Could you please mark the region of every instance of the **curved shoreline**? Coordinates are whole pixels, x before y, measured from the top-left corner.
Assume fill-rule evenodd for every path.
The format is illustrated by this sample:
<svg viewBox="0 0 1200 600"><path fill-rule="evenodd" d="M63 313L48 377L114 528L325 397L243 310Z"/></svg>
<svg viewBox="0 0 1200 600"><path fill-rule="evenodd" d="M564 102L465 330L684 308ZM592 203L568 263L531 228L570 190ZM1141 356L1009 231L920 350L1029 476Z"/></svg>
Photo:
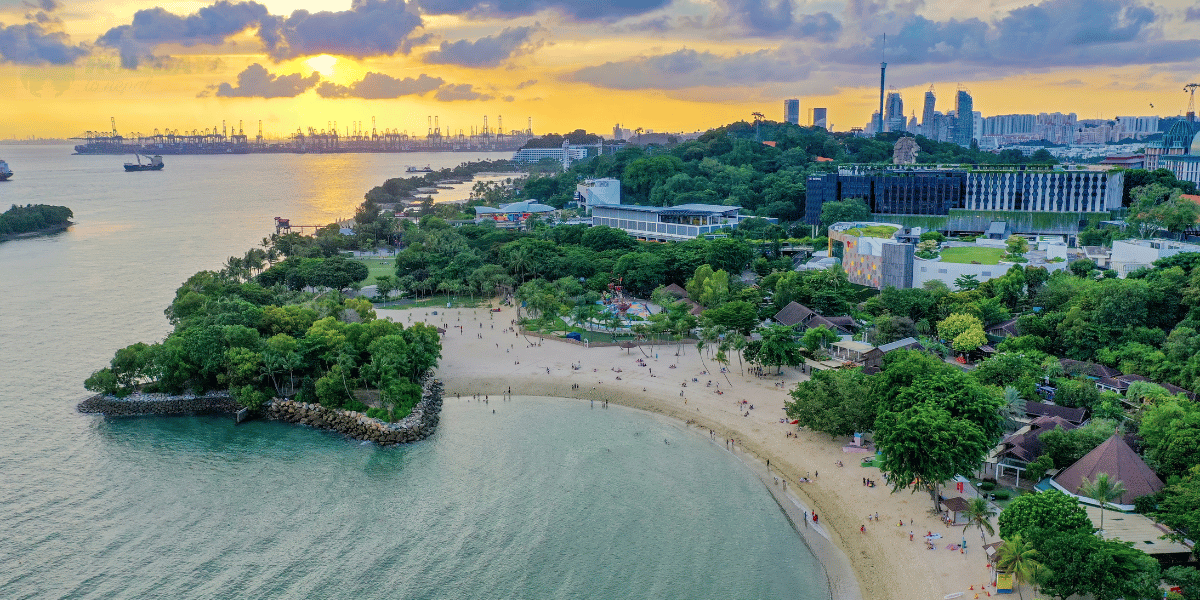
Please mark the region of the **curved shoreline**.
<svg viewBox="0 0 1200 600"><path fill-rule="evenodd" d="M770 463L772 493L776 474L788 481L789 494L777 496L779 504L801 520L806 507L819 512L819 535L808 536L823 557L845 556L845 561L823 560L835 594L858 598L841 583L854 581L861 597L868 600L919 600L959 593L972 600L975 593L983 600L992 574L980 546L990 540L972 541L964 553L946 544L931 551L921 538L934 529L949 537L968 537L961 529L947 530L924 494L894 493L888 487L867 485L867 480L881 481L880 469L858 460L870 457L870 451L853 445L848 438L836 438L785 423L784 405L794 384L808 377L790 368L782 375L758 376L744 371L735 354L724 373L709 352L675 344L627 349L581 345L523 336L512 329L517 315L511 306L493 314L486 308L414 308L402 310L377 309L378 316L408 325L422 321L445 329L438 371L446 381L447 396L511 392L519 395L605 400L713 430L718 438L735 439L739 457L765 477L765 464Z"/></svg>
<svg viewBox="0 0 1200 600"><path fill-rule="evenodd" d="M811 506L821 506L793 484L786 489L772 484L774 475L768 473L766 459L774 460L770 473L779 473L780 460L773 456L766 456L744 446L724 447L761 481L805 544L813 553L822 566L832 600L863 600L863 594L853 565L839 543L837 533L829 529L824 521L814 526L810 521L804 523L804 513L811 513ZM504 395L510 387L512 395L559 399L607 401L628 408L668 418L698 435L705 429L713 430L725 440L731 433L713 421L681 411L667 410L645 398L639 398L622 390L571 389L558 383L544 381L534 377L508 377L501 381L470 376L445 377L445 396L480 394ZM796 470L785 469L783 476L790 481L798 481L800 476Z"/></svg>

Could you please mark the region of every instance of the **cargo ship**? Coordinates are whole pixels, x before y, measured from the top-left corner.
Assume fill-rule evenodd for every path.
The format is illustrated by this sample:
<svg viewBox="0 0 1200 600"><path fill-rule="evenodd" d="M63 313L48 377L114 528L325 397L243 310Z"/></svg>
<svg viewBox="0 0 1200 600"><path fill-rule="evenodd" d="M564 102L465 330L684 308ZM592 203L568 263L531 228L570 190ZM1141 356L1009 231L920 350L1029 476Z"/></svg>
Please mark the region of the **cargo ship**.
<svg viewBox="0 0 1200 600"><path fill-rule="evenodd" d="M8 165L4 160L0 160L0 181L5 181L11 178L14 173L10 169Z"/></svg>
<svg viewBox="0 0 1200 600"><path fill-rule="evenodd" d="M150 162L144 164L141 160L142 156L135 153L138 163L125 163L124 168L126 172L145 171L158 171L164 168L164 164L161 156L157 155L148 158Z"/></svg>
<svg viewBox="0 0 1200 600"><path fill-rule="evenodd" d="M433 171L428 165L422 168L419 168L412 166L407 167L406 172L411 173L432 173Z"/></svg>

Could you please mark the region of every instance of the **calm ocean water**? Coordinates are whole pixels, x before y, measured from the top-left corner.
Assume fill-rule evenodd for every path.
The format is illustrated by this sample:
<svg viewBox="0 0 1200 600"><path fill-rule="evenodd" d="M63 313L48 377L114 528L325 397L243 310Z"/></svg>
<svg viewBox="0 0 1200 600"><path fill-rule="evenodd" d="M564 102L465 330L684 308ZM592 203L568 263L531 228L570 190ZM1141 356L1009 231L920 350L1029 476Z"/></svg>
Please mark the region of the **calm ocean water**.
<svg viewBox="0 0 1200 600"><path fill-rule="evenodd" d="M75 414L84 378L128 343L161 339L170 329L162 312L183 280L257 244L271 229L274 215L307 225L350 215L366 190L412 165L449 166L484 155L452 154L173 156L164 172L125 174L120 156L69 156L69 147L0 146L16 177L0 185L0 204L50 203L72 207L77 225L54 236L0 243L0 578L0 598L829 598L821 568L757 479L720 448L668 421L624 409L597 410L582 402L521 399L487 406L452 399L436 436L406 448L381 449L311 430L262 421L234 427L228 418L112 419Z"/></svg>

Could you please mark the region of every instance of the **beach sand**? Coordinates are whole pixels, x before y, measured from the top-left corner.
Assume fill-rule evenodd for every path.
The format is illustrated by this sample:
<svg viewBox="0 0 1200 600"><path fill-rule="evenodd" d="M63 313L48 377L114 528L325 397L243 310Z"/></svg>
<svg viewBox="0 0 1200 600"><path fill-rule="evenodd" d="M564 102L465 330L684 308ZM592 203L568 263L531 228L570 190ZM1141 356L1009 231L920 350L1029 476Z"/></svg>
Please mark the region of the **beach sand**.
<svg viewBox="0 0 1200 600"><path fill-rule="evenodd" d="M982 545L999 540L994 535L981 542L978 530L944 525L938 516L930 513L932 502L927 493L891 492L877 467L860 467L860 459L872 455L843 451L850 441L780 423L788 390L805 377L785 368L783 375L763 378L740 374L737 358L732 356L728 374L718 373L721 366L694 346L658 345L627 350L614 347L591 348L555 340L545 340L505 331L516 317L515 309L505 306L498 314L483 308L422 308L403 310L377 310L378 316L408 325L420 321L446 329L437 376L445 382L445 398L476 394L498 396L510 390L515 395L604 400L682 420L730 450L759 475L826 568L835 600L936 599L961 592L964 600L995 595ZM941 534L936 550L927 550L923 537L927 531ZM966 538L966 553L945 548ZM817 524L800 522L815 509L819 519ZM862 486L863 477L879 482L874 488ZM754 410L738 407L741 399L754 406ZM787 479L786 491L774 478ZM949 497L956 495L951 487L942 492ZM867 520L877 512L878 521ZM636 365L641 357L647 366Z"/></svg>

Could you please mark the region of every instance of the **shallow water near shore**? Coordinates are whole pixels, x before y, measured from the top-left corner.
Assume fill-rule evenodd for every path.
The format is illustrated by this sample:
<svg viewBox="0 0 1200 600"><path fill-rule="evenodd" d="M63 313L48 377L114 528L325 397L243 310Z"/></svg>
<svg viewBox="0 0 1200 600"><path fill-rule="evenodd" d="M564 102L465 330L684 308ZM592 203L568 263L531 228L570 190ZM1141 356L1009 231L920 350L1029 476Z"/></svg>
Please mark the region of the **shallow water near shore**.
<svg viewBox="0 0 1200 600"><path fill-rule="evenodd" d="M819 565L756 477L717 445L673 421L614 406L606 410L581 401L522 398L485 405L449 397L438 434L419 445L382 449L311 429L264 421L234 426L230 417L111 419L74 413L86 375L107 363L115 348L163 337L169 328L162 313L178 285L198 269L215 268L270 233L271 216L291 216L294 222L349 214L363 191L405 165L435 161L401 156L314 156L172 157L171 172L115 175L104 172L121 157L72 157L44 147L0 148L20 179L0 185L0 202L54 203L75 209L77 226L54 236L0 243L0 509L5 525L0 544L0 598L829 598ZM348 172L350 181L318 189L313 172ZM188 181L178 174L201 172L211 164L221 167L211 179ZM473 158L449 154L449 165ZM138 175L168 176L149 183Z"/></svg>

